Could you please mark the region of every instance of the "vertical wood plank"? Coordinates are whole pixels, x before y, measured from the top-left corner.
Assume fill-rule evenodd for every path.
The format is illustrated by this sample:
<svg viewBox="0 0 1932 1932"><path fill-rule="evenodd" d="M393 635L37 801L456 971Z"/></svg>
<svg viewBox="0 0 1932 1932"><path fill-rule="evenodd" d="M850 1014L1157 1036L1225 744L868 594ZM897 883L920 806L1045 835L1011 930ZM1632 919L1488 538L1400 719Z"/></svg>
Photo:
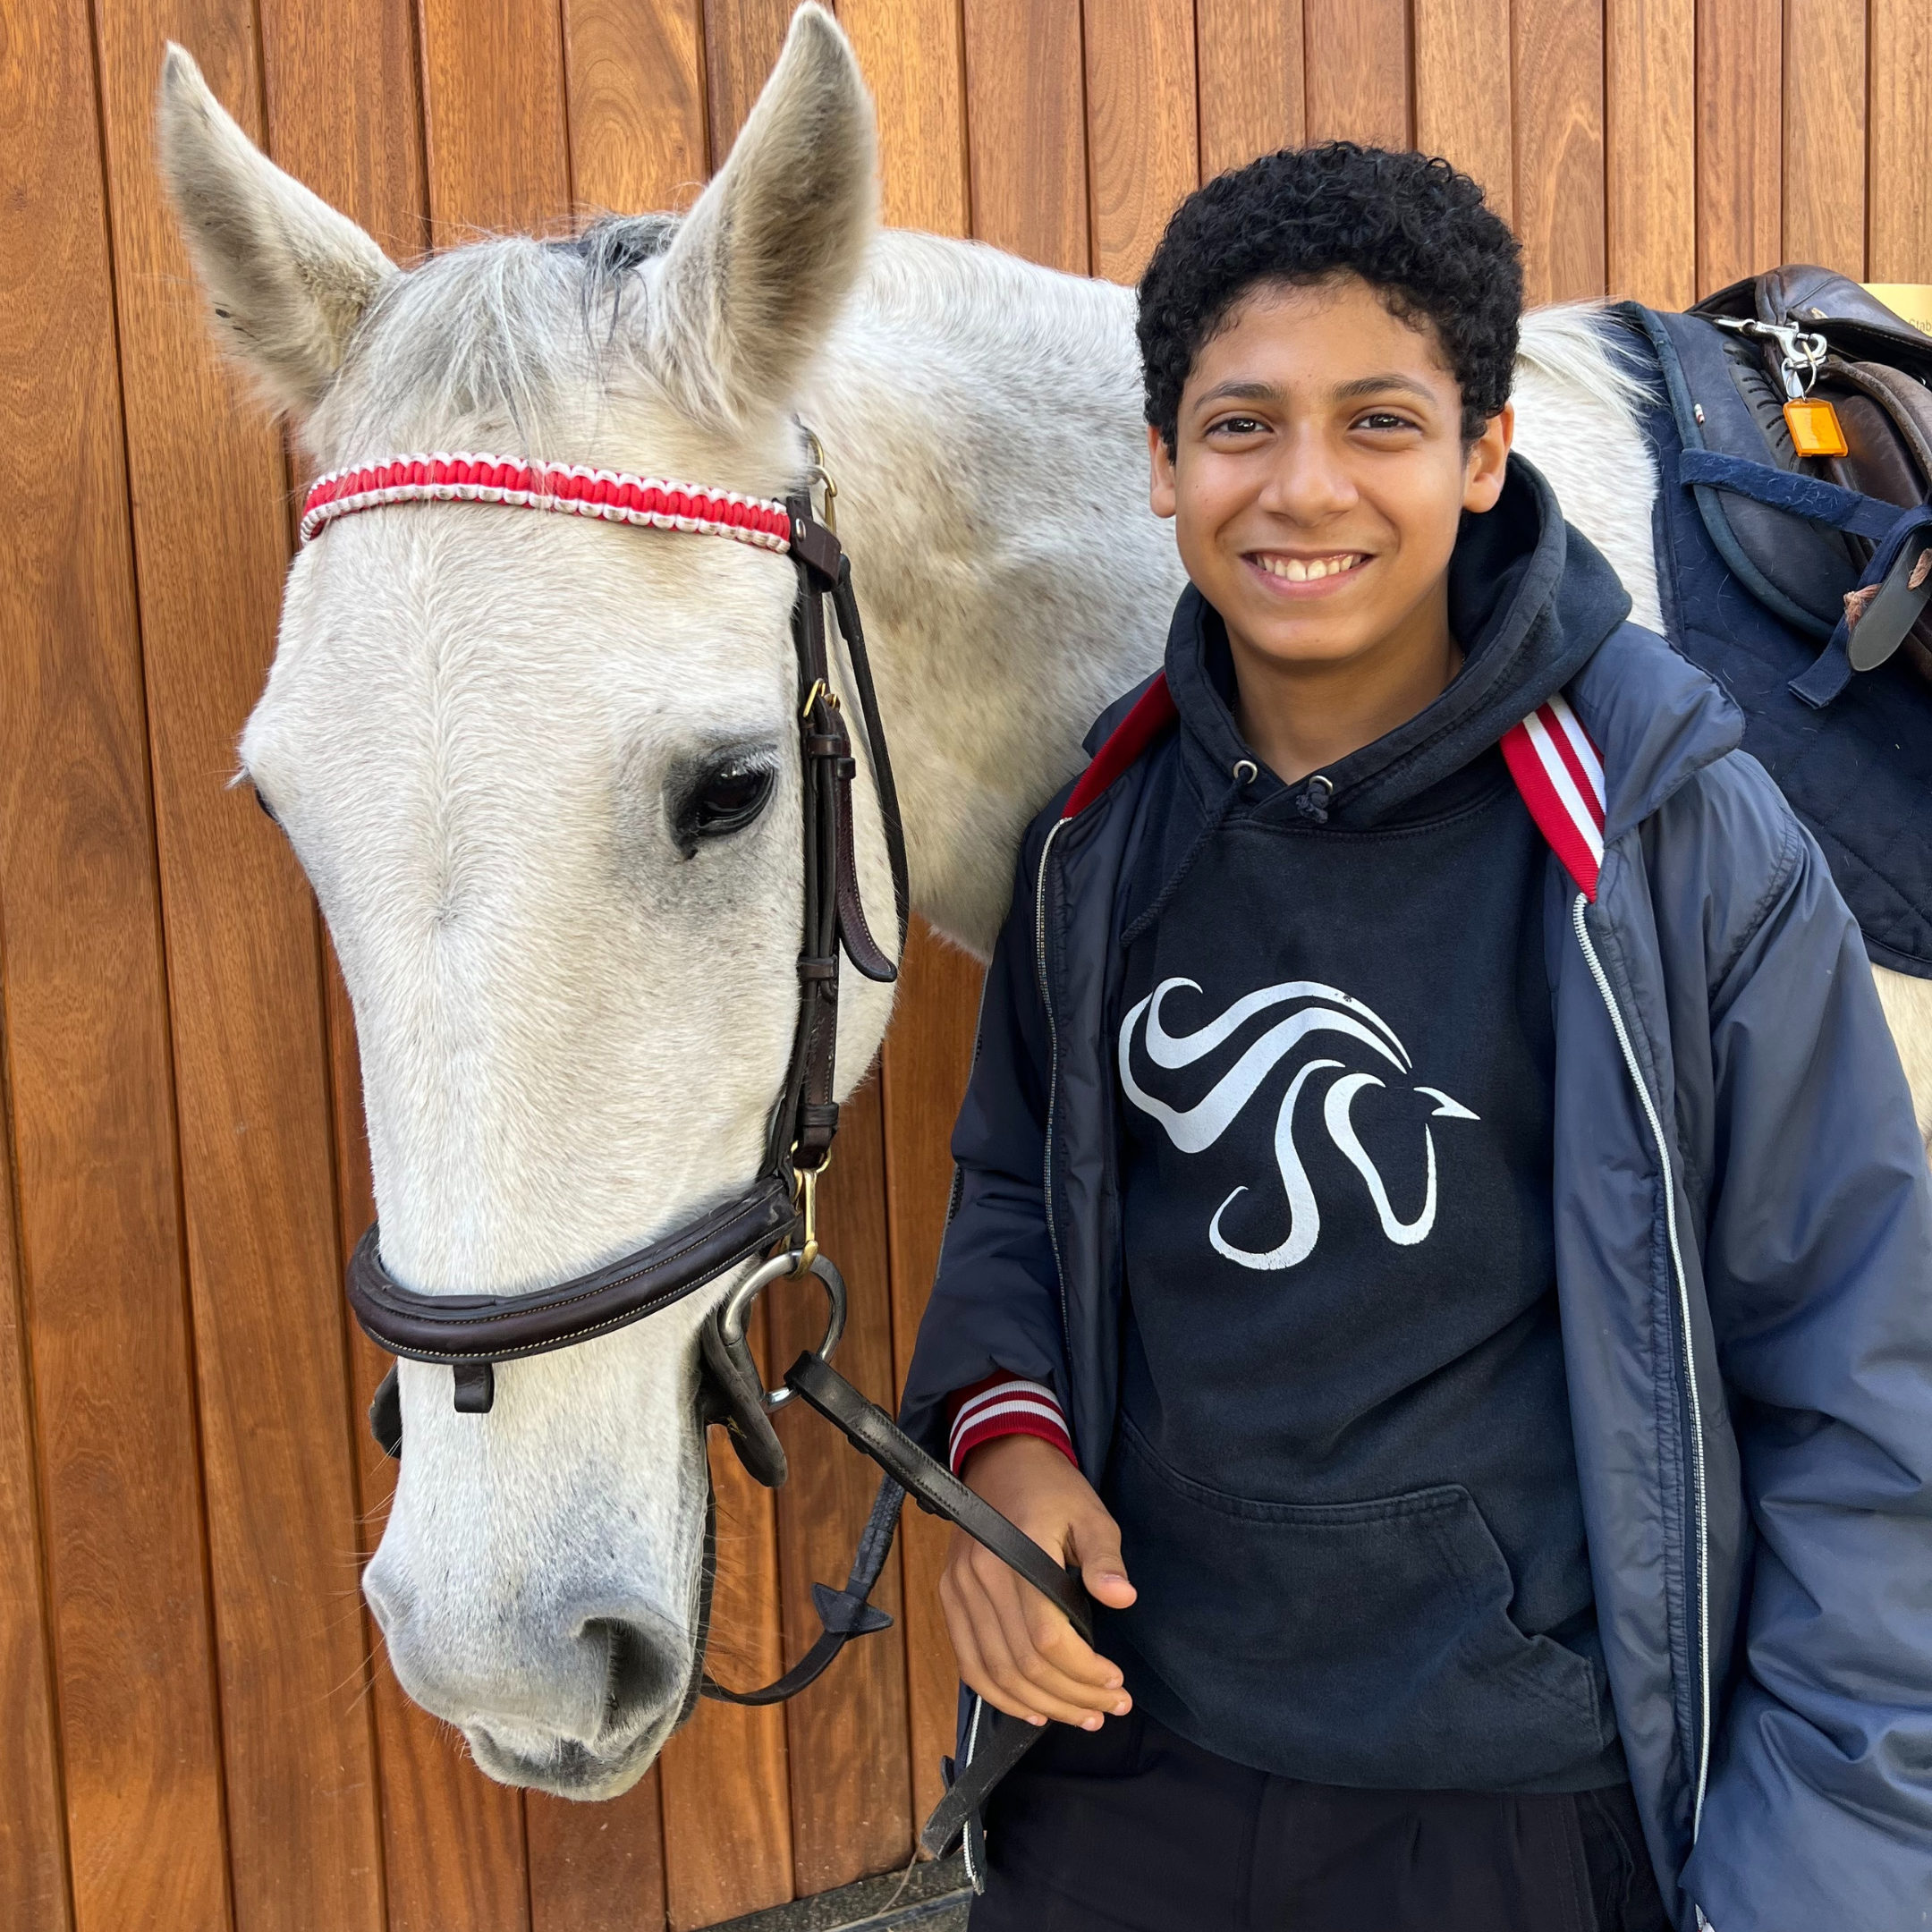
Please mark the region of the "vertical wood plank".
<svg viewBox="0 0 1932 1932"><path fill-rule="evenodd" d="M1785 0L1783 121L1783 236L1779 260L1818 264L1863 280L1866 233L1867 58L1865 0Z"/></svg>
<svg viewBox="0 0 1932 1932"><path fill-rule="evenodd" d="M0 1732L4 1769L0 1775L0 1880L22 1925L48 1932L71 1932L72 1923L53 1692L52 1629L38 1498L39 1460L35 1443L13 1201L13 1165L7 1123L6 1081L0 1077L0 1533L8 1558L0 1568ZM0 995L0 1075L4 1066L4 995Z"/></svg>
<svg viewBox="0 0 1932 1932"><path fill-rule="evenodd" d="M904 1863L911 1850L905 1644L898 1566L887 1565L873 1600L895 1620L893 1628L850 1646L826 1676L786 1706L795 1884L804 1896ZM871 1400L891 1408L894 1390L883 1124L877 1080L870 1078L842 1108L836 1157L820 1193L821 1237L848 1284L849 1315L838 1368ZM792 1474L777 1498L786 1665L801 1658L821 1629L810 1596L815 1580L841 1588L877 1487L878 1471L819 1418L794 1403L778 1418ZM798 1284L769 1295L770 1365L778 1372L823 1335L824 1301L814 1285Z"/></svg>
<svg viewBox="0 0 1932 1932"><path fill-rule="evenodd" d="M694 199L707 174L704 80L700 67L699 0L564 0L564 67L575 199L580 206L597 210L629 213L684 208Z"/></svg>
<svg viewBox="0 0 1932 1932"><path fill-rule="evenodd" d="M714 170L723 163L765 83L781 49L792 10L792 0L704 0L705 55L709 115L710 160Z"/></svg>
<svg viewBox="0 0 1932 1932"><path fill-rule="evenodd" d="M666 1921L659 1774L656 1767L619 1800L581 1805L534 1792L527 1796L532 1932L661 1932Z"/></svg>
<svg viewBox="0 0 1932 1932"><path fill-rule="evenodd" d="M886 225L961 237L969 232L964 69L961 0L841 0L839 14L876 102L880 153L881 219Z"/></svg>
<svg viewBox="0 0 1932 1932"><path fill-rule="evenodd" d="M1200 135L1200 171L1203 181L1262 155L1302 142L1304 123L1303 43L1301 0L1195 0Z"/></svg>
<svg viewBox="0 0 1932 1932"><path fill-rule="evenodd" d="M1080 274L1089 271L1080 20L1077 0L964 0L964 38L973 232L978 238L1049 267Z"/></svg>
<svg viewBox="0 0 1932 1932"><path fill-rule="evenodd" d="M684 1728L671 1739L660 1761L668 1915L673 1932L690 1932L792 1897L792 1860L784 1710L742 1708L705 1699ZM746 1475L719 1429L707 1432L716 1513L716 1572L708 1663L719 1680L738 1688L768 1682L784 1667L777 1610L781 1583L775 1518L770 1495Z"/></svg>
<svg viewBox="0 0 1932 1932"><path fill-rule="evenodd" d="M1698 148L1697 269L1699 296L1778 263L1781 242L1782 21L1779 0L1699 0L1697 17L1697 131Z"/></svg>
<svg viewBox="0 0 1932 1932"><path fill-rule="evenodd" d="M1606 286L1604 117L1604 0L1514 0L1513 17L1515 79L1516 224L1525 249L1526 301L1532 304L1602 295Z"/></svg>
<svg viewBox="0 0 1932 1932"><path fill-rule="evenodd" d="M244 794L227 788L236 733L258 693L273 646L285 555L287 474L278 436L234 371L219 367L151 158L151 103L162 42L170 36L199 48L211 85L260 136L253 19L219 0L126 0L104 14L99 53L161 882L212 1572L219 1623L224 1750L236 1915L250 1928L329 1926L377 1932L384 1918L373 1735L362 1690L365 1654L351 1531L356 1511L332 1194L326 1069L313 913L299 869Z"/></svg>
<svg viewBox="0 0 1932 1932"><path fill-rule="evenodd" d="M881 1072L894 1312L894 1394L902 1390L939 1257L952 1183L949 1141L970 1066L982 969L969 955L948 945L916 919L909 934L895 1015L886 1045ZM902 1519L914 1822L922 1822L944 1793L939 1760L953 1751L956 1724L956 1669L937 1599L937 1580L948 1545L948 1529L938 1520L910 1507Z"/></svg>
<svg viewBox="0 0 1932 1932"><path fill-rule="evenodd" d="M1443 156L1482 186L1487 204L1506 221L1514 222L1514 105L1509 0L1413 0L1416 147L1428 154Z"/></svg>
<svg viewBox="0 0 1932 1932"><path fill-rule="evenodd" d="M1177 203L1198 185L1199 175L1193 21L1191 0L1089 0L1085 12L1084 39L1092 266L1096 275L1129 284L1137 281Z"/></svg>
<svg viewBox="0 0 1932 1932"><path fill-rule="evenodd" d="M1605 0L1608 285L1613 292L1665 309L1682 309L1696 300L1697 166L1696 162L1696 0Z"/></svg>
<svg viewBox="0 0 1932 1932"><path fill-rule="evenodd" d="M1925 164L1928 132L1932 130L1932 11L1920 0L1870 0L1869 188L1868 278L1875 282L1911 283L1932 280L1932 174Z"/></svg>
<svg viewBox="0 0 1932 1932"><path fill-rule="evenodd" d="M877 101L882 158L882 213L886 221L952 235L966 234L970 225L963 30L960 0L842 0L841 17ZM925 1092L927 1074L919 1044L927 1028L956 1024L954 1003L960 989L920 972L917 962L932 940L914 919L878 1075L890 1294L888 1332L892 1352L887 1388L876 1398L896 1409L903 1366L931 1279L931 1267L906 1252L898 1228L904 1199L898 1179L902 1170L935 1151L944 1165L952 1111L941 1097L942 1121L921 1120L907 1106L894 1109L894 1092ZM930 1520L911 1508L901 1516L899 1621L904 1649L907 1801L915 1828L940 1795L939 1759L953 1747L954 1664L937 1611L937 1575L945 1544L919 1532Z"/></svg>
<svg viewBox="0 0 1932 1932"><path fill-rule="evenodd" d="M0 927L17 1248L38 1435L74 1922L80 1932L121 1932L129 1926L228 1927L231 1912L177 1185L164 975L94 56L88 9L8 0L0 8L0 116L13 141L0 235L0 450L11 472L38 479L0 529L8 605L4 703L0 705Z"/></svg>
<svg viewBox="0 0 1932 1932"><path fill-rule="evenodd" d="M419 30L429 203L436 246L448 246L486 231L542 230L557 225L571 204L570 169L563 95L561 25L557 0L419 0Z"/></svg>
<svg viewBox="0 0 1932 1932"><path fill-rule="evenodd" d="M1314 143L1340 138L1397 149L1412 144L1408 0L1303 0L1307 140Z"/></svg>

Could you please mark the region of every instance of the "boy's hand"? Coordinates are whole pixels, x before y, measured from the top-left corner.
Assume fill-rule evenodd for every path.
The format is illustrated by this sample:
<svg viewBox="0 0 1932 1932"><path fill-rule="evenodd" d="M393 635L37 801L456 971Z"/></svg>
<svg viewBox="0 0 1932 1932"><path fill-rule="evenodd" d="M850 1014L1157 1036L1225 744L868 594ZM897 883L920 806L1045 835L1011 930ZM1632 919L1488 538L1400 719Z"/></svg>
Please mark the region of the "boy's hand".
<svg viewBox="0 0 1932 1932"><path fill-rule="evenodd" d="M1121 1672L1079 1637L1062 1611L987 1549L955 1529L940 1584L941 1602L963 1682L1000 1711L1041 1724L1050 1718L1091 1731L1099 1728L1106 1715L1124 1715L1131 1707ZM1014 1434L984 1444L970 1454L961 1474L969 1486L1058 1561L1077 1561L1089 1595L1112 1608L1124 1608L1136 1599L1121 1560L1119 1529L1082 1475L1058 1449L1033 1436Z"/></svg>

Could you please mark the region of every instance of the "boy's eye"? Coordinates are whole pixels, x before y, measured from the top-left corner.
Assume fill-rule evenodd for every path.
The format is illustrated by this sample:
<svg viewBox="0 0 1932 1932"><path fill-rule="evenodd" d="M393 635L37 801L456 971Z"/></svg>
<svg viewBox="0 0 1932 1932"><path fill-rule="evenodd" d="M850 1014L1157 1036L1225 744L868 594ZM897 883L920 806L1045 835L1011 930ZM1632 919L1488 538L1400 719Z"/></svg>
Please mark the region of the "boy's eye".
<svg viewBox="0 0 1932 1932"><path fill-rule="evenodd" d="M1209 435L1241 436L1265 432L1266 426L1258 419L1247 416L1238 416L1221 419L1213 424L1208 431Z"/></svg>
<svg viewBox="0 0 1932 1932"><path fill-rule="evenodd" d="M1416 426L1411 419L1394 411L1373 411L1357 419L1357 427L1375 432L1384 433L1413 429Z"/></svg>

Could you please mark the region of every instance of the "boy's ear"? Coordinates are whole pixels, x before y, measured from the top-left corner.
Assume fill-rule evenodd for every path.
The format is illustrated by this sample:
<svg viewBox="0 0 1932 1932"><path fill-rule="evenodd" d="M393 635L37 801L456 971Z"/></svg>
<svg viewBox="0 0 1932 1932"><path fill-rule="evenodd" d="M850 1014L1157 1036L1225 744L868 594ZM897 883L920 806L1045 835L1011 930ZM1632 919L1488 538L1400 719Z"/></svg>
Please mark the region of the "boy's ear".
<svg viewBox="0 0 1932 1932"><path fill-rule="evenodd" d="M1513 403L1507 403L1485 427L1483 432L1470 447L1466 459L1465 490L1462 507L1473 513L1482 513L1493 509L1500 496L1505 479L1507 462L1513 438L1514 418Z"/></svg>
<svg viewBox="0 0 1932 1932"><path fill-rule="evenodd" d="M1174 455L1156 426L1148 425L1148 435L1150 462L1150 506L1157 516L1171 519L1176 513L1176 495Z"/></svg>

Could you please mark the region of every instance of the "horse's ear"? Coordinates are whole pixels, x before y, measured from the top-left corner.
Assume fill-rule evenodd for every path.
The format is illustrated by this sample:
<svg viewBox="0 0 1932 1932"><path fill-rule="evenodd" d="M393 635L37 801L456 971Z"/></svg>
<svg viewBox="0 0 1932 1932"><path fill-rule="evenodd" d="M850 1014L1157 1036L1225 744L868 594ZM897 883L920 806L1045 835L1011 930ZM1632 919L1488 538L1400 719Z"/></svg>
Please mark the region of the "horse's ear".
<svg viewBox="0 0 1932 1932"><path fill-rule="evenodd" d="M216 335L258 378L276 405L301 414L318 399L341 364L349 338L380 284L396 270L369 235L263 157L214 97L190 54L171 42L164 57L157 108L156 146L162 176L213 313Z"/></svg>
<svg viewBox="0 0 1932 1932"><path fill-rule="evenodd" d="M739 421L759 407L788 402L804 363L816 352L852 286L877 216L876 143L871 105L848 42L830 15L814 4L796 13L778 62L724 164L681 225L661 264L652 310L653 359L661 375L694 406Z"/></svg>

